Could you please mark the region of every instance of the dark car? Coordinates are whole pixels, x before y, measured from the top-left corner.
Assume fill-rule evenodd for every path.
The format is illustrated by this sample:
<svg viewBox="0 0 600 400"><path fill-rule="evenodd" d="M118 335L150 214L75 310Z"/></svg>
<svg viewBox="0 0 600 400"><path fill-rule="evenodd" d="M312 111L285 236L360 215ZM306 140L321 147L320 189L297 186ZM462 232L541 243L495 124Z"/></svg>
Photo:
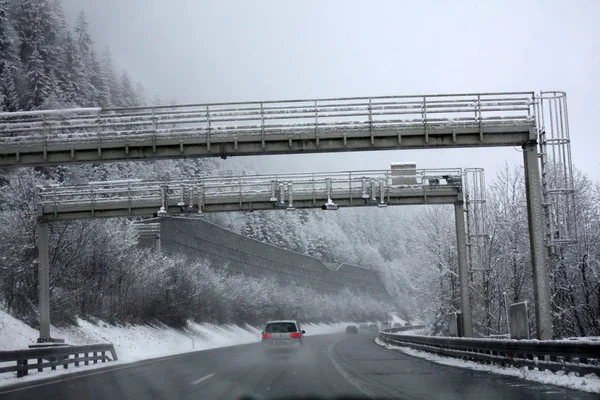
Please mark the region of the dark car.
<svg viewBox="0 0 600 400"><path fill-rule="evenodd" d="M347 334L358 334L359 332L357 327L353 325L349 325L351 326L347 326L346 331Z"/></svg>
<svg viewBox="0 0 600 400"><path fill-rule="evenodd" d="M362 324L360 324L359 327L360 330L366 330L364 331L368 330L368 325L364 323Z"/></svg>
<svg viewBox="0 0 600 400"><path fill-rule="evenodd" d="M378 332L379 330L378 326L375 324L370 324L368 329L370 330L368 331Z"/></svg>

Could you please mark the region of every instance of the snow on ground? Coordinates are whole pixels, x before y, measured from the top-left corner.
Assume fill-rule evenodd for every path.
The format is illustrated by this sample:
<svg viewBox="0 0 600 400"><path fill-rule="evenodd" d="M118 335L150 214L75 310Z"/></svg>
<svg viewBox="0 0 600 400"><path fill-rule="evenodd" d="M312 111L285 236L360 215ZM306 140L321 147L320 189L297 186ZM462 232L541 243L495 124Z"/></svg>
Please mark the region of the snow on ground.
<svg viewBox="0 0 600 400"><path fill-rule="evenodd" d="M412 329L404 331L401 331L393 333L395 335L423 335L425 336L430 335L431 330L430 329L430 328L426 326L426 327L419 329Z"/></svg>
<svg viewBox="0 0 600 400"><path fill-rule="evenodd" d="M30 327L19 320L6 313L2 310L0 310L0 351L18 349L24 349L28 347L28 345L33 344L38 336L38 331Z"/></svg>
<svg viewBox="0 0 600 400"><path fill-rule="evenodd" d="M440 364L505 375L517 377L522 379L574 389L592 393L600 393L600 378L592 374L581 377L574 374L556 373L549 371L530 370L526 368L507 367L503 367L496 365L487 365L465 360L447 357L442 356L406 347L389 344L377 337L374 342L388 349L399 350L407 354L425 359Z"/></svg>
<svg viewBox="0 0 600 400"><path fill-rule="evenodd" d="M396 312L393 312L388 314L391 320L392 326L396 323L400 323L403 326L408 322L397 314Z"/></svg>
<svg viewBox="0 0 600 400"><path fill-rule="evenodd" d="M302 329L306 331L306 336L311 336L315 335L328 334L336 333L345 332L346 327L349 325L359 325L355 323L342 323L324 324L320 323L316 324L306 323L301 325Z"/></svg>
<svg viewBox="0 0 600 400"><path fill-rule="evenodd" d="M51 327L52 337L65 339L66 343L73 345L93 344L110 342L114 344L119 361L85 367L86 370L95 368L144 360L153 358L221 347L250 343L260 341L261 329L247 325L243 326L189 323L185 330L178 330L162 325L111 325L102 321L91 322L87 320L78 319L78 326L64 327ZM0 351L26 349L37 341L38 331L28 326L21 321L0 310ZM0 374L0 386L84 370L84 369L71 366L66 370L51 371L47 369L39 374L34 370L26 377L15 380L15 373ZM301 326L306 332L306 336L343 332L348 324L344 323L328 324L316 324L306 323ZM0 367L14 364L0 363Z"/></svg>

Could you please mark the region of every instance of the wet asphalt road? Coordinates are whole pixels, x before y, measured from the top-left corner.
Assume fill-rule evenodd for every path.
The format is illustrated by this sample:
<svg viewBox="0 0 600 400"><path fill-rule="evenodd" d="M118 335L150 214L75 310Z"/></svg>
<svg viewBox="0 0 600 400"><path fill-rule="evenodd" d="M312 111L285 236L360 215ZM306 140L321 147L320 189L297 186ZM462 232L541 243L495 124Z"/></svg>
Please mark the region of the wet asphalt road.
<svg viewBox="0 0 600 400"><path fill-rule="evenodd" d="M76 376L62 376L60 382L30 382L31 387L11 391L8 387L0 388L0 400L29 399L74 399L130 399L134 400L151 399L273 399L317 395L321 398L341 398L350 395L354 398L445 399L481 400L486 399L598 399L598 395L585 393L488 373L441 365L380 347L373 342L374 335L361 334L356 336L336 335L324 335L305 338L305 345L301 352L292 355L280 354L264 356L260 343L217 349L113 368L85 372Z"/></svg>

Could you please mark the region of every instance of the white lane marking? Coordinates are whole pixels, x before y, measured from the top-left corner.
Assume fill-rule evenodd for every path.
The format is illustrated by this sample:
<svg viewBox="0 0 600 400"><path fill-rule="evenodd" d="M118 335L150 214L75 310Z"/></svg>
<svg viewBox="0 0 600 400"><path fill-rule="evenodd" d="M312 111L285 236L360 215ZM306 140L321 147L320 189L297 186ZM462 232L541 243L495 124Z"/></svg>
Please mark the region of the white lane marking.
<svg viewBox="0 0 600 400"><path fill-rule="evenodd" d="M74 372L75 376L65 373L64 378L56 379L52 379L52 377L43 377L48 379L47 381L43 381L37 384L11 389L3 390L0 386L0 394L4 394L28 390L34 388L72 380L96 375L125 369L138 367L180 357L200 355L198 353L209 352L217 352L223 349L223 348L218 348L202 350L191 352L159 357L154 359L150 359L146 361L136 361L125 364L129 365L115 366L107 366L92 372L86 372L83 369L82 373ZM222 355L234 353L234 351L223 352Z"/></svg>
<svg viewBox="0 0 600 400"><path fill-rule="evenodd" d="M191 383L192 385L196 385L197 384L205 381L213 377L215 375L213 374L209 374Z"/></svg>
<svg viewBox="0 0 600 400"><path fill-rule="evenodd" d="M333 348L337 342L334 342L329 346L328 351L328 356L331 363L340 374L352 385L366 396L371 399L375 400L377 399L376 395L363 385L355 379L350 376L343 367L342 367L334 360L333 355Z"/></svg>

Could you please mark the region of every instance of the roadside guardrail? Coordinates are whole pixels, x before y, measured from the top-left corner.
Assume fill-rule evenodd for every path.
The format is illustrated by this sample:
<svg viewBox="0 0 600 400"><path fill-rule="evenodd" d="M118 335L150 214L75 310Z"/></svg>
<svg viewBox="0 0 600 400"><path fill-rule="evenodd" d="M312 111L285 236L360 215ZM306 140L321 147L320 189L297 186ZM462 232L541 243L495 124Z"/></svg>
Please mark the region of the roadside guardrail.
<svg viewBox="0 0 600 400"><path fill-rule="evenodd" d="M600 343L587 341L547 340L549 341L526 340L463 338L404 335L395 334L389 330L380 332L381 339L388 343L412 348L445 356L489 364L498 364L502 366L526 367L530 369L549 370L553 372L563 371L567 373L573 372L582 375L594 373L600 377Z"/></svg>
<svg viewBox="0 0 600 400"><path fill-rule="evenodd" d="M66 370L69 364L73 364L78 367L81 362L85 365L89 365L89 363L97 364L98 362L115 361L118 359L113 344L107 343L103 344L72 346L59 346L0 352L0 363L11 362L16 362L16 365L10 366L0 367L0 373L13 372L17 372L17 377L22 377L28 375L29 370L36 369L41 373L45 367L55 371L57 366L63 366ZM109 352L111 356L107 355Z"/></svg>

